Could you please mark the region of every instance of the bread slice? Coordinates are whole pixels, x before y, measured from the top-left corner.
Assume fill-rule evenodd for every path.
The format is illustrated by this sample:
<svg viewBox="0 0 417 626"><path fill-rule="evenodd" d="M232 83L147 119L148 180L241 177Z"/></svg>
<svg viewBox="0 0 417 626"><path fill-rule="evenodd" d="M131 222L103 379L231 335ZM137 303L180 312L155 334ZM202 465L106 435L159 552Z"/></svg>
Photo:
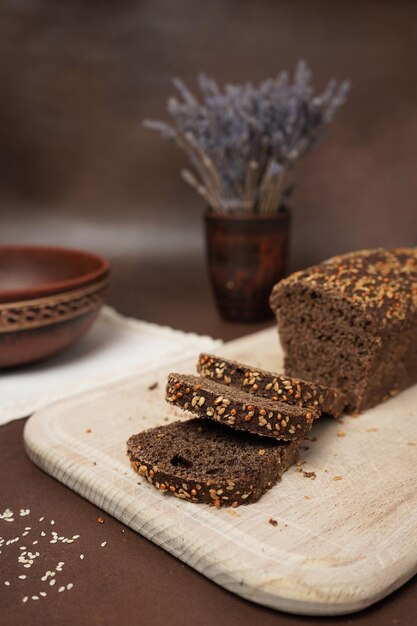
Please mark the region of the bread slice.
<svg viewBox="0 0 417 626"><path fill-rule="evenodd" d="M417 249L385 249L364 250L334 257L322 263L287 277L275 286L270 297L270 304L276 314L280 338L285 354L285 373L291 376L318 381L324 385L338 388L347 395L347 411L356 412L372 407L417 382Z"/></svg>
<svg viewBox="0 0 417 626"><path fill-rule="evenodd" d="M190 375L184 375L173 373L168 376L166 391L166 400L171 403L199 417L207 418L221 422L231 427L263 436L283 440L302 440L306 438L314 420L320 414L310 409L306 409L270 400L252 395L235 387L226 386L211 379Z"/></svg>
<svg viewBox="0 0 417 626"><path fill-rule="evenodd" d="M347 401L343 393L334 388L270 372L221 357L204 353L198 358L197 369L201 376L210 378L222 383L235 386L254 394L300 407L312 408L339 418L342 414Z"/></svg>
<svg viewBox="0 0 417 626"><path fill-rule="evenodd" d="M285 443L233 431L219 424L201 419L193 419L186 421L178 421L131 436L127 443L127 451L134 469L162 492L194 503L205 503L218 507L235 506L257 502L263 493L279 481L282 475L297 459L298 449L295 442Z"/></svg>

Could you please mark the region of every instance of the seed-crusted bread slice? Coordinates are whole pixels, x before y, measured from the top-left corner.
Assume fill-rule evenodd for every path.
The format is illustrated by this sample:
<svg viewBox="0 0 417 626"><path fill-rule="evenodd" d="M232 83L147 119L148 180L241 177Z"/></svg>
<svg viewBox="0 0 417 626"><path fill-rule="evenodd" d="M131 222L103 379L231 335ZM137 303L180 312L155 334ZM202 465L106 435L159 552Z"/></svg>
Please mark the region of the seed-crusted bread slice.
<svg viewBox="0 0 417 626"><path fill-rule="evenodd" d="M173 373L168 376L166 391L166 400L171 403L199 417L212 419L234 428L263 436L283 440L304 440L307 436L315 418L320 417L318 412L255 396L235 387L226 386L211 379L190 375L184 375Z"/></svg>
<svg viewBox="0 0 417 626"><path fill-rule="evenodd" d="M342 414L347 401L343 393L334 388L270 372L221 357L204 353L198 358L197 369L201 376L210 378L222 383L238 387L253 394L305 408L312 408L339 418Z"/></svg>
<svg viewBox="0 0 417 626"><path fill-rule="evenodd" d="M127 443L127 451L134 469L162 492L196 503L205 503L219 507L255 503L265 492L279 481L283 473L297 460L298 450L295 442L280 442L233 431L219 424L201 419L192 419L184 422L179 421L131 436Z"/></svg>
<svg viewBox="0 0 417 626"><path fill-rule="evenodd" d="M336 387L346 394L348 401L348 411L356 412L373 406L417 382L417 249L399 249L382 249L364 250L332 258L322 263L291 275L276 285L271 293L270 304L277 317L279 334L285 353L285 374L309 380L316 380L325 385Z"/></svg>

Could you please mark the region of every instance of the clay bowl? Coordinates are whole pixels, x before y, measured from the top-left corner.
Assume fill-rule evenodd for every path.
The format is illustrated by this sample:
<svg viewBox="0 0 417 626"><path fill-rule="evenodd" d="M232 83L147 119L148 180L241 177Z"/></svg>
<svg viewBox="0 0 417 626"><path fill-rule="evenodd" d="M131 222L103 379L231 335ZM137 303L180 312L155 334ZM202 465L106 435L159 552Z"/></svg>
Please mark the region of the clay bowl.
<svg viewBox="0 0 417 626"><path fill-rule="evenodd" d="M38 246L18 246L0 245L0 368L14 367L42 360L60 352L81 338L91 327L104 301L109 278L109 264L105 259L93 254L70 249Z"/></svg>

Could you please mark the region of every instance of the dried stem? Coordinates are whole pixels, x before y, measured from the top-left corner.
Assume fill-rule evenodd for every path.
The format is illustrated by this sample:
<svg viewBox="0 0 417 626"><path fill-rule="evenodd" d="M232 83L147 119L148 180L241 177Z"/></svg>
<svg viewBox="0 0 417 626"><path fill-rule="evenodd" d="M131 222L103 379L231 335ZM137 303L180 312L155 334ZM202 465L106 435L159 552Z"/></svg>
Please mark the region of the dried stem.
<svg viewBox="0 0 417 626"><path fill-rule="evenodd" d="M181 172L183 179L194 188L214 210L223 213L272 213L278 211L288 183L288 174L297 160L318 143L337 110L346 100L349 84L345 81L337 85L336 81L330 81L320 95L314 95L311 83L312 77L307 65L300 61L291 80L287 72L281 72L276 78L263 81L259 84L226 85L222 90L215 81L203 75L198 76L203 102L197 99L180 79L173 79L180 98L169 98L168 110L174 121L174 125L152 120L145 120L146 127L159 133L164 139L175 142L188 155L193 171L186 169Z"/></svg>

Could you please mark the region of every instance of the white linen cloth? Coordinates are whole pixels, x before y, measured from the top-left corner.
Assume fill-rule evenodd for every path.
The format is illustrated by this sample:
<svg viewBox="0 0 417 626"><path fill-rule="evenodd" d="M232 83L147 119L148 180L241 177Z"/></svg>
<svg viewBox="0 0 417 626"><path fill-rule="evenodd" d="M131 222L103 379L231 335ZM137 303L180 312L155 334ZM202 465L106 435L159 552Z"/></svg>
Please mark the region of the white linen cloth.
<svg viewBox="0 0 417 626"><path fill-rule="evenodd" d="M43 362L3 373L0 369L0 425L31 414L35 411L53 402L125 377L132 374L148 371L164 363L170 362L204 351L211 351L223 342L208 337L176 330L147 322L124 317L111 308L106 306L101 311L93 327L81 341L63 353Z"/></svg>

